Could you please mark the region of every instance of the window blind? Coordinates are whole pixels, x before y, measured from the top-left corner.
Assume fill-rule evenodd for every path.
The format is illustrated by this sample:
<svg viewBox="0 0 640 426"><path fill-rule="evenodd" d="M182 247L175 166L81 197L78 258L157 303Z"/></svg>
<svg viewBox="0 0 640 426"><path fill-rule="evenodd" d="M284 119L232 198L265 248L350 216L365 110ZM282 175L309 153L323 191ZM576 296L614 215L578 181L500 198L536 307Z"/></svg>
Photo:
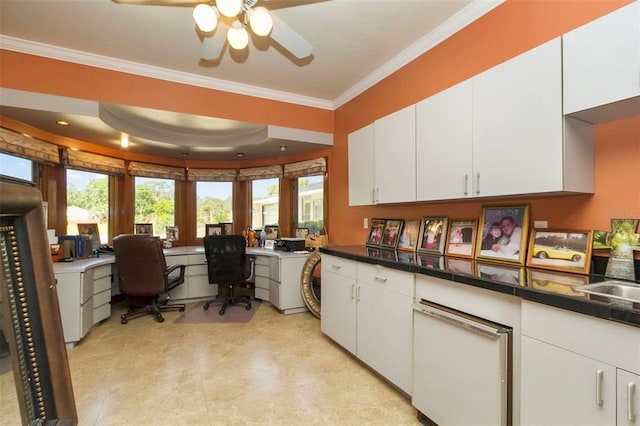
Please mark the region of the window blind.
<svg viewBox="0 0 640 426"><path fill-rule="evenodd" d="M0 152L28 159L37 162L49 164L56 164L60 163L60 157L58 151L58 147L54 144L29 137L17 132L4 128L0 128Z"/></svg>
<svg viewBox="0 0 640 426"><path fill-rule="evenodd" d="M185 181L185 169L183 168L159 165L137 162L129 162L129 171L131 175L141 177L158 178L171 179L181 181Z"/></svg>
<svg viewBox="0 0 640 426"><path fill-rule="evenodd" d="M326 165L326 158L323 157L294 163L285 164L284 169L284 178L295 178L299 177L321 175L325 174L327 170Z"/></svg>
<svg viewBox="0 0 640 426"><path fill-rule="evenodd" d="M225 182L231 182L236 181L237 175L237 169L193 169L189 168L187 171L187 181L202 181Z"/></svg>
<svg viewBox="0 0 640 426"><path fill-rule="evenodd" d="M114 158L86 152L65 149L63 152L63 159L66 165L71 168L94 172L96 171L114 175L123 175L126 170L124 160Z"/></svg>
<svg viewBox="0 0 640 426"><path fill-rule="evenodd" d="M282 170L282 166L278 165L274 165L272 166L256 167L243 169L239 169L238 174L238 180L243 181L274 178L281 178L283 174Z"/></svg>

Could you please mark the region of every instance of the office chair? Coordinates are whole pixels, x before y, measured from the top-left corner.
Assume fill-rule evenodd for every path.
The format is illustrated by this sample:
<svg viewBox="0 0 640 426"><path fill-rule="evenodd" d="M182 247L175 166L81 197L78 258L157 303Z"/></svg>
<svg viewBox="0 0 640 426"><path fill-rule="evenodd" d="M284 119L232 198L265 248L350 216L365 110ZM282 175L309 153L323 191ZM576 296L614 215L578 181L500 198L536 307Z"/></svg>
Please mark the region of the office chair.
<svg viewBox="0 0 640 426"><path fill-rule="evenodd" d="M243 236L239 235L210 235L204 237L203 241L208 269L208 278L210 284L226 285L228 290L228 295L224 296L208 301L204 305L204 310L207 310L211 304L222 304L219 312L220 316L224 314L228 306L241 303L246 305L245 309L250 311L252 304L249 296L235 296L235 286L244 282L251 278L253 271L253 259L246 260L246 242Z"/></svg>
<svg viewBox="0 0 640 426"><path fill-rule="evenodd" d="M129 305L128 313L121 315L121 323L126 324L131 319L148 314L154 314L158 323L165 320L160 312L174 310L185 311L185 304L167 304L169 298L159 301L160 295L167 294L185 281L185 265L174 265L167 267L160 239L149 235L137 234L122 234L113 239L113 248L115 256L119 288L126 298Z"/></svg>

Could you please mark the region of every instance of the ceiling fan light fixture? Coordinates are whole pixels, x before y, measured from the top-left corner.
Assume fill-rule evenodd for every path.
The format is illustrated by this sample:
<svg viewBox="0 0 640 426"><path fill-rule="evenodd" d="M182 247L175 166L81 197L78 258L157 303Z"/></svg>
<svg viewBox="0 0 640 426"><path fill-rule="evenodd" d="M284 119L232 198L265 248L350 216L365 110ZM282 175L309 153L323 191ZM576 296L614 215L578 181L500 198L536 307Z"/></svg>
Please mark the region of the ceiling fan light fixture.
<svg viewBox="0 0 640 426"><path fill-rule="evenodd" d="M199 29L204 32L209 32L213 31L216 27L218 23L218 18L219 16L217 10L213 7L209 5L205 4L199 4L194 8L193 13L193 17Z"/></svg>
<svg viewBox="0 0 640 426"><path fill-rule="evenodd" d="M250 27L255 34L259 36L266 36L270 33L273 26L273 21L271 16L269 12L266 8L262 7L257 7L248 11Z"/></svg>
<svg viewBox="0 0 640 426"><path fill-rule="evenodd" d="M234 17L239 14L242 9L242 0L216 0L216 5L220 13L227 17Z"/></svg>
<svg viewBox="0 0 640 426"><path fill-rule="evenodd" d="M249 39L248 33L247 32L243 25L239 20L235 20L232 24L228 31L227 35L227 39L229 43L234 49L241 50L247 47Z"/></svg>

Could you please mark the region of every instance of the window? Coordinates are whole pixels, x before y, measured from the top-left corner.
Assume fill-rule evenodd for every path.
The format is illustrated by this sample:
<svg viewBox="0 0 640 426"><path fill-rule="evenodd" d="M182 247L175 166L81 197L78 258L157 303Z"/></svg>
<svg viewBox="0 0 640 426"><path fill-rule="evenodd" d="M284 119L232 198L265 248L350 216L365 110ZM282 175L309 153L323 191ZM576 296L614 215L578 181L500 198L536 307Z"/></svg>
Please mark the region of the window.
<svg viewBox="0 0 640 426"><path fill-rule="evenodd" d="M170 179L134 177L135 189L135 223L151 223L153 226L153 231L154 235L166 238L166 226L175 226L175 181Z"/></svg>
<svg viewBox="0 0 640 426"><path fill-rule="evenodd" d="M109 215L109 194L108 175L97 173L67 169L67 234L74 235L80 234L78 224L94 223L98 225L98 231L101 244L106 244L108 240L109 234L108 213Z"/></svg>
<svg viewBox="0 0 640 426"><path fill-rule="evenodd" d="M6 154L0 153L0 174L25 180L32 181L34 180L33 173L33 162L30 160Z"/></svg>
<svg viewBox="0 0 640 426"><path fill-rule="evenodd" d="M252 229L264 229L265 226L278 226L279 214L279 178L252 180Z"/></svg>
<svg viewBox="0 0 640 426"><path fill-rule="evenodd" d="M232 182L205 182L199 181L196 184L197 237L205 237L205 225L209 224L227 222L232 222L233 218L232 209L233 204L232 195L233 186Z"/></svg>
<svg viewBox="0 0 640 426"><path fill-rule="evenodd" d="M303 228L308 228L311 234L319 233L324 227L323 219L324 205L324 176L321 175L317 176L310 176L295 178L295 182L297 206L296 227Z"/></svg>

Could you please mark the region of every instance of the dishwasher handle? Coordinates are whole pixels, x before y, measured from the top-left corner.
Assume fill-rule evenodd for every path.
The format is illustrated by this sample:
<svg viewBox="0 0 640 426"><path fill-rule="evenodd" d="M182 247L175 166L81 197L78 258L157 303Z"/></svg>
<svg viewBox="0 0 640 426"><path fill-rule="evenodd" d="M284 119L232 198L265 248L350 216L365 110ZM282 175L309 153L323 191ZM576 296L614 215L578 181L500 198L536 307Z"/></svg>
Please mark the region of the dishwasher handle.
<svg viewBox="0 0 640 426"><path fill-rule="evenodd" d="M496 324L488 324L488 321L483 321L470 315L448 309L440 309L434 306L426 304L422 302L418 302L413 305L414 311L421 313L446 322L453 325L463 328L492 339L497 339L507 333L511 333L512 329L508 327L500 326Z"/></svg>

